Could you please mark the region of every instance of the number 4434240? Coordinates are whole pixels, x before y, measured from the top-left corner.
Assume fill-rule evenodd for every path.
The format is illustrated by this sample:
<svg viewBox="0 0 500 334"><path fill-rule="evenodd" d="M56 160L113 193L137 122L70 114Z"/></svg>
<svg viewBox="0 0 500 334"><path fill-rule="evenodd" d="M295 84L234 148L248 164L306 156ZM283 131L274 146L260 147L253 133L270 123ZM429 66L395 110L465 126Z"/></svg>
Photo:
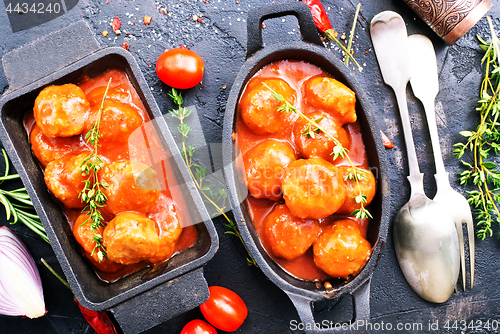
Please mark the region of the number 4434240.
<svg viewBox="0 0 500 334"><path fill-rule="evenodd" d="M53 13L58 13L61 11L61 7L60 3L49 3L48 4L42 3L35 3L31 4L25 3L8 3L6 10L9 13L16 13L25 14L32 13L36 14Z"/></svg>
<svg viewBox="0 0 500 334"><path fill-rule="evenodd" d="M494 320L490 321L490 320L485 321L477 320L472 320L468 322L465 320L457 320L453 321L447 321L443 327L448 330L458 330L462 331L469 330L491 330L496 331L500 328L500 324L498 320Z"/></svg>

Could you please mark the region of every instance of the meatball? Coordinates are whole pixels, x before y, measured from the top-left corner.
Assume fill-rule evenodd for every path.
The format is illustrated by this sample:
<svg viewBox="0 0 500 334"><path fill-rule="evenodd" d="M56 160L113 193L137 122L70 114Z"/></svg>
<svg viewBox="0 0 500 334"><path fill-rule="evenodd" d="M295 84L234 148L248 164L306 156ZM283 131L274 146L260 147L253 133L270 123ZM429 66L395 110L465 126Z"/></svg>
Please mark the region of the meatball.
<svg viewBox="0 0 500 334"><path fill-rule="evenodd" d="M75 222L73 228L73 233L76 240L83 249L85 255L98 270L108 273L115 272L123 267L122 265L111 261L105 257L101 260L99 259L97 250L94 251L96 244L94 240L94 236L97 235L103 236L104 226L100 226L98 229L92 230L92 222L89 215L86 213L81 213Z"/></svg>
<svg viewBox="0 0 500 334"><path fill-rule="evenodd" d="M117 145L126 144L131 133L139 127L144 122L138 111L130 106L117 101L105 101L104 108L103 107L99 131L100 129L100 142L105 143L108 147L110 144ZM94 105L90 112L90 116L87 121L85 127L85 132L89 131L96 120L100 106L101 105Z"/></svg>
<svg viewBox="0 0 500 334"><path fill-rule="evenodd" d="M79 195L84 188L84 181L88 179L88 175L84 172L82 170L81 166L85 158L88 156L89 152L84 152L78 155L67 154L61 159L52 161L46 166L44 178L47 186L54 196L62 202L67 208L83 208L86 204L80 200Z"/></svg>
<svg viewBox="0 0 500 334"><path fill-rule="evenodd" d="M368 259L371 253L371 246L369 242L361 236L359 229L355 221L347 219L338 221L330 226L326 227L314 243L313 247L314 259L316 266L324 271L331 276L345 278L356 273L365 263Z"/></svg>
<svg viewBox="0 0 500 334"><path fill-rule="evenodd" d="M175 250L176 244L182 232L181 222L177 213L173 199L161 192L158 204L153 212L148 216L157 223L159 230L160 245L157 253L152 257L147 259L148 262L153 263L158 263L168 259L172 256Z"/></svg>
<svg viewBox="0 0 500 334"><path fill-rule="evenodd" d="M35 120L44 134L49 137L68 137L80 134L84 131L85 123L89 115L90 105L81 89L72 83L59 86L51 86L47 87L40 92L35 101L33 112Z"/></svg>
<svg viewBox="0 0 500 334"><path fill-rule="evenodd" d="M338 120L342 124L351 123L356 121L357 117L355 109L356 100L355 93L342 83L332 78L319 76L308 79L303 85L303 92L305 96L304 101L309 105L323 110L329 113Z"/></svg>
<svg viewBox="0 0 500 334"><path fill-rule="evenodd" d="M286 101L293 105L296 99L296 94L286 81L277 78L271 79L254 78L248 84L238 106L239 112L245 124L256 134L260 134L275 133L283 127L285 116L285 112L279 111L278 108L283 105L284 101L278 101L273 95L273 93L266 85L279 94L283 96Z"/></svg>
<svg viewBox="0 0 500 334"><path fill-rule="evenodd" d="M49 162L60 159L70 153L76 154L82 150L86 144L82 141L80 136L51 138L44 135L39 126L35 124L30 135L30 140L33 152L41 164L45 167Z"/></svg>
<svg viewBox="0 0 500 334"><path fill-rule="evenodd" d="M360 190L358 187L355 180L348 176L352 173L352 167L342 166L341 169L343 174L347 189L347 195L345 201L338 211L340 213L349 213L349 214L358 209L360 209L360 204L356 202L355 197L359 195L361 189L361 194L366 196L366 201L365 205L368 205L372 201L376 191L376 181L374 176L371 171L359 168L358 173L360 176L359 180L359 184Z"/></svg>
<svg viewBox="0 0 500 334"><path fill-rule="evenodd" d="M293 130L296 142L301 154L305 158L321 158L327 160L332 159L331 153L337 144L333 139L326 135L313 125L303 118L300 118L295 122ZM349 141L347 133L329 114L322 112L314 112L306 116L314 121L320 126L327 131L327 133L339 141L342 146L347 148Z"/></svg>
<svg viewBox="0 0 500 334"><path fill-rule="evenodd" d="M267 140L262 142L253 148L244 155L244 161L246 176L246 180L249 191L252 196L256 198L268 198L276 201L281 198L281 187L280 183L286 168L292 161L295 161L295 154L293 148L287 143L281 142L274 140Z"/></svg>
<svg viewBox="0 0 500 334"><path fill-rule="evenodd" d="M325 160L317 158L300 160L291 163L286 170L281 183L284 199L292 214L302 218L313 218L317 219L324 218L336 212L341 206L345 200L347 191L343 179L341 170Z"/></svg>
<svg viewBox="0 0 500 334"><path fill-rule="evenodd" d="M117 216L108 223L103 232L103 243L107 251L108 260L126 265L137 263L142 261L155 255L159 249L160 243L157 226L155 222L147 217L141 214L130 212L125 212Z"/></svg>
<svg viewBox="0 0 500 334"><path fill-rule="evenodd" d="M113 87L110 87L106 96L106 101L114 101L129 105L134 106L132 92L129 85L121 84ZM102 102L103 96L106 90L106 86L101 86L96 88L95 88L86 94L86 97L89 102L91 106L100 105Z"/></svg>
<svg viewBox="0 0 500 334"><path fill-rule="evenodd" d="M282 204L274 207L264 221L264 237L272 252L276 256L289 260L299 257L309 249L318 235L320 228L317 220L313 219L300 219L292 214L286 205Z"/></svg>
<svg viewBox="0 0 500 334"><path fill-rule="evenodd" d="M107 198L105 210L115 215L125 211L133 211L141 213L145 213L153 210L157 204L159 196L159 186L156 171L140 163L132 163L129 161L113 162L105 166L99 173L99 177L101 181L107 183L107 186L102 190Z"/></svg>

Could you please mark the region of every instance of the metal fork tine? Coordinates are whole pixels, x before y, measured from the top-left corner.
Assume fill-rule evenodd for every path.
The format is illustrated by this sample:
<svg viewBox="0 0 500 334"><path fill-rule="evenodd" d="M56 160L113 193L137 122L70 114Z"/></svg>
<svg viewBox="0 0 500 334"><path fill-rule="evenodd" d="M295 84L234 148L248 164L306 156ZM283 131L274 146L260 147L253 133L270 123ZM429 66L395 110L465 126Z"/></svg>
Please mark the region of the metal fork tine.
<svg viewBox="0 0 500 334"><path fill-rule="evenodd" d="M472 217L466 221L468 232L469 245L470 261L470 270L471 284L471 288L473 288L474 280L475 257L475 251L474 230L472 218Z"/></svg>
<svg viewBox="0 0 500 334"><path fill-rule="evenodd" d="M455 221L455 223L457 231L459 243L459 247L461 264L462 274L463 286L464 292L466 288L465 259L464 241L463 237L462 222L459 222Z"/></svg>

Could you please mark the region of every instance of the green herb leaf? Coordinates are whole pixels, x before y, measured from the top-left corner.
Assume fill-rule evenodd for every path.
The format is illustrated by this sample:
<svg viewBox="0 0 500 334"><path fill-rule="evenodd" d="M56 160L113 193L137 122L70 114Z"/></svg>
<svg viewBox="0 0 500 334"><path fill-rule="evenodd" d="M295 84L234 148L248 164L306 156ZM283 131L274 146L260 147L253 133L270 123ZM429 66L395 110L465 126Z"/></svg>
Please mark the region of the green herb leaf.
<svg viewBox="0 0 500 334"><path fill-rule="evenodd" d="M462 136L466 137L470 137L474 135L474 132L470 131L461 131L459 132Z"/></svg>
<svg viewBox="0 0 500 334"><path fill-rule="evenodd" d="M176 105L181 106L183 103L183 99L180 93L174 88L172 88L168 95L173 101Z"/></svg>
<svg viewBox="0 0 500 334"><path fill-rule="evenodd" d="M272 96L277 100L281 102L285 101L285 100L283 96L277 93L273 93Z"/></svg>

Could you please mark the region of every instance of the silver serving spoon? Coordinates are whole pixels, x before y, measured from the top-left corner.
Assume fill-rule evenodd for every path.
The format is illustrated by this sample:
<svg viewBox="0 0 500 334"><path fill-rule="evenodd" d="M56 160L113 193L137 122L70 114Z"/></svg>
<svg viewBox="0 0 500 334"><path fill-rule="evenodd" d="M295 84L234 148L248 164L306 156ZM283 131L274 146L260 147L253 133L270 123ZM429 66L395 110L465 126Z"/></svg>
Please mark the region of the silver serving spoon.
<svg viewBox="0 0 500 334"><path fill-rule="evenodd" d="M370 30L374 48L384 81L388 85L392 87L395 93L401 117L408 156L410 174L408 178L411 189L410 200L400 210L395 218L393 228L393 237L396 255L403 274L414 291L421 297L429 301L437 303L445 302L453 293L458 277L460 264L459 255L458 237L452 218L441 206L427 197L424 192L423 183L423 176L420 172L413 140L406 99L406 88L410 75L408 41L405 23L399 14L391 11L385 11L372 18Z"/></svg>
<svg viewBox="0 0 500 334"><path fill-rule="evenodd" d="M424 35L415 34L408 37L409 41L411 64L411 76L410 83L415 96L421 101L424 107L430 134L436 168L436 172L435 176L437 188L436 194L433 200L443 206L453 218L457 229L458 235L462 271L463 289L465 290L466 285L464 239L463 240L462 223L467 223L470 258L470 267L471 287L473 287L474 279L474 242L473 221L470 207L466 198L451 187L448 174L445 169L440 147L435 114L434 107L435 98L439 91L439 87L436 57L432 42Z"/></svg>

